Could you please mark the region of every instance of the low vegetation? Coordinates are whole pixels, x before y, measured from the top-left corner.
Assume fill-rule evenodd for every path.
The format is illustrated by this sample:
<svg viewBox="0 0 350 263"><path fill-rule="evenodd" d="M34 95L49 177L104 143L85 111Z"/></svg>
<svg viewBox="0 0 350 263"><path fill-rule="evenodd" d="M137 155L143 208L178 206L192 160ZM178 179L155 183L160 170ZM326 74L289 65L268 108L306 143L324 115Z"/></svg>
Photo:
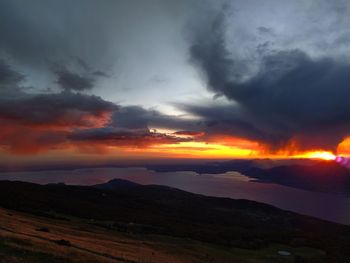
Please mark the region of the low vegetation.
<svg viewBox="0 0 350 263"><path fill-rule="evenodd" d="M166 187L135 185L123 188L88 187L53 185L44 186L17 182L0 182L0 206L4 207L0 212L0 255L8 262L184 262L192 263L259 262L350 262L350 227L327 222L285 211L266 205L244 200L237 200L201 196ZM287 251L289 255L283 255L278 251Z"/></svg>

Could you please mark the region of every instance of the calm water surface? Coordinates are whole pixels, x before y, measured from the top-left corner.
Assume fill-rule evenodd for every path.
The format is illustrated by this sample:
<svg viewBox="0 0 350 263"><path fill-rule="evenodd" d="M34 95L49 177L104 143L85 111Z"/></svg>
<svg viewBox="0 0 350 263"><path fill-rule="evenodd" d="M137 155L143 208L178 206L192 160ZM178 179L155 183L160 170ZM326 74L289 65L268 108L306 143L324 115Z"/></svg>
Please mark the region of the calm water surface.
<svg viewBox="0 0 350 263"><path fill-rule="evenodd" d="M165 185L196 193L212 196L227 197L238 199L248 199L271 204L283 209L317 217L331 221L350 225L350 198L342 195L313 192L274 184L263 183L250 181L250 178L236 172L230 172L215 175L209 174L199 175L193 172L169 172L165 173L152 171L142 168L90 168L65 171L16 172L6 173L0 173L0 180L17 180L38 183L42 184L63 182L67 184L78 185L92 185L106 182L114 178L119 178L128 180L142 184L152 184Z"/></svg>

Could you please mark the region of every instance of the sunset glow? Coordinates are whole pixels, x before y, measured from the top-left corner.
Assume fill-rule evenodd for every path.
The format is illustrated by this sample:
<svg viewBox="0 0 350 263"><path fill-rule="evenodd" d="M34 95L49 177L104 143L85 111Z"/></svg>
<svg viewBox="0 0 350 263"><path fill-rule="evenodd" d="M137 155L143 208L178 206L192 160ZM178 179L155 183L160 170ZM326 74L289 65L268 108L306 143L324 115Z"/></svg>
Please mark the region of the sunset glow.
<svg viewBox="0 0 350 263"><path fill-rule="evenodd" d="M144 148L134 148L126 147L123 149L111 147L117 151L122 151L129 155L142 154L150 156L154 156L172 158L221 159L238 159L236 158L259 159L267 158L276 159L310 159L331 160L335 160L337 155L336 155L329 151L320 150L303 152L294 152L294 153L286 151L282 152L271 152L265 149L257 143L242 140L233 138L231 139L226 138L222 141L210 141L212 142L196 141L182 142L171 144L157 144ZM343 152L342 156L347 156L347 154ZM229 140L230 144L226 144Z"/></svg>
<svg viewBox="0 0 350 263"><path fill-rule="evenodd" d="M173 144L160 146L156 146L150 149L151 153L153 151L158 152L162 152L175 155L175 156L192 158L235 158L250 157L257 154L254 149L227 146L220 144L216 143L194 142L182 142L178 144Z"/></svg>
<svg viewBox="0 0 350 263"><path fill-rule="evenodd" d="M118 135L108 140L78 141L74 144L63 144L56 148L51 149L39 148L40 152L30 144L22 144L20 150L14 151L9 157L6 149L0 152L3 160L17 157L21 159L25 158L34 160L39 159L46 160L48 156L56 156L55 158L63 159L71 155L71 159L75 158L88 160L96 158L100 160L107 159L163 158L210 159L238 159L242 158L253 159L271 158L272 159L308 159L335 160L337 155L329 151L322 150L308 151L304 152L293 149L287 149L275 152L269 150L259 143L237 138L224 136L222 137L202 138L202 135L181 135L171 135L174 133L153 133L134 136L129 139L122 135ZM337 154L343 156L349 156L349 139L342 141L338 148Z"/></svg>
<svg viewBox="0 0 350 263"><path fill-rule="evenodd" d="M6 16L2 16L4 26L0 51L0 162L7 164L8 160L25 162L55 160L121 160L180 158L192 159L284 159L293 158L333 160L338 156L350 156L349 116L350 78L349 50L346 44L349 14L337 11L348 7L330 9L334 18L315 23L315 16L328 12L329 8L291 1L281 4L278 18L263 22L259 19L274 17L268 4L247 4L243 1L234 1L222 10L221 1L208 1L200 9L191 1L167 1L156 7L146 1L142 8L135 8L128 0L121 4L117 1L89 1L89 6L96 17L92 19L78 6L72 9L72 21L67 20L67 5L58 3L57 9L44 3L42 9L32 4L9 4ZM136 16L135 10L143 10ZM112 10L106 13L100 10Z"/></svg>
<svg viewBox="0 0 350 263"><path fill-rule="evenodd" d="M314 152L308 152L300 155L296 155L295 157L300 158L319 159L326 160L335 160L337 156L332 153L327 151L312 151Z"/></svg>

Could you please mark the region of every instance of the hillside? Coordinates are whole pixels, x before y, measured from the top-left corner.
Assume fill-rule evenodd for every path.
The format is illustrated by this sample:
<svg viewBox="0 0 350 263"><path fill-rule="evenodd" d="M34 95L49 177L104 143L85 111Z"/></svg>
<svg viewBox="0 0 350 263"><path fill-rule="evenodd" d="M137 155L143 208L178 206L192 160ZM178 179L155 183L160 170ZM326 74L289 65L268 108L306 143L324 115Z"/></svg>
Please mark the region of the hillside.
<svg viewBox="0 0 350 263"><path fill-rule="evenodd" d="M42 257L52 257L59 262L171 262L348 262L350 258L350 227L335 224L281 210L271 206L245 200L235 200L202 196L163 186L143 186L119 180L92 187L57 185L37 185L32 183L0 181L1 229L0 255L7 258L26 258L31 253L43 253ZM37 261L23 261L9 260L4 262L57 262L38 259ZM291 252L291 256L278 255L279 249ZM123 248L118 247L120 243L125 244Z"/></svg>

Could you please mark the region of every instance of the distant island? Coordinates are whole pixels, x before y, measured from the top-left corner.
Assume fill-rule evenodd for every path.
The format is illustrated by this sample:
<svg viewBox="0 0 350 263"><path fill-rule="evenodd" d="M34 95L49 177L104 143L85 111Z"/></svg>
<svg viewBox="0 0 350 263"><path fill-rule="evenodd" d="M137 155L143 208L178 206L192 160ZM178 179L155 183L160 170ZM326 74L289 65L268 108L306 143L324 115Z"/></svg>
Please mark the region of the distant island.
<svg viewBox="0 0 350 263"><path fill-rule="evenodd" d="M350 195L350 169L334 161L323 161L317 160L313 161L307 160L293 160L282 165L275 161L275 165L270 165L274 161L267 160L238 160L218 162L209 162L205 164L165 165L151 165L145 166L149 169L160 172L181 171L192 171L201 174L215 174L224 173L230 171L237 171L257 181L274 183L287 186L313 191L333 193L338 193ZM271 166L264 167L267 163Z"/></svg>

